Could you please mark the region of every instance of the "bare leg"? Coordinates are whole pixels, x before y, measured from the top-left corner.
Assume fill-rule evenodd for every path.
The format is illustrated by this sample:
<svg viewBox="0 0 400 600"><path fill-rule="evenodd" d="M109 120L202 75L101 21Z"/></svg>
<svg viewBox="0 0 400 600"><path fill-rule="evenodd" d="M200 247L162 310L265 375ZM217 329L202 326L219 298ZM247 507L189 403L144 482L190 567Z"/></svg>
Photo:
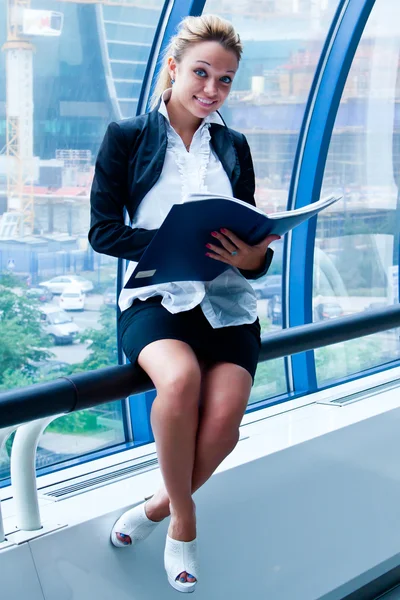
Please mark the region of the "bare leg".
<svg viewBox="0 0 400 600"><path fill-rule="evenodd" d="M176 340L160 340L145 347L140 354L138 361L140 365L149 375L158 391L152 407L151 421L159 462L173 517L170 528L170 536L181 541L190 541L196 537L195 518L192 497L192 481L198 418L198 407L200 395L201 375L199 363L194 353L188 345Z"/></svg>
<svg viewBox="0 0 400 600"><path fill-rule="evenodd" d="M206 370L202 378L199 362L189 346L176 340L161 340L146 347L139 356L139 363L149 374L157 390L157 397L153 404L151 418L160 467L165 485L146 505L147 516L154 521L162 520L168 513L172 515L169 534L175 540L190 541L196 537L196 528L194 506L192 495L212 474L225 457L232 451L238 441L238 430L247 402L251 387L251 377L245 369L228 363L220 363ZM194 578L184 572L180 574L180 581L195 582ZM202 400L199 420L200 391Z"/></svg>
<svg viewBox="0 0 400 600"><path fill-rule="evenodd" d="M230 453L236 445L239 437L239 428L242 417L246 408L251 389L251 377L247 371L241 367L230 363L218 363L203 374L202 403L197 435L192 482L192 494L208 480L219 465ZM169 497L166 487L162 487L146 504L146 512L149 518L155 521L161 520L170 514Z"/></svg>

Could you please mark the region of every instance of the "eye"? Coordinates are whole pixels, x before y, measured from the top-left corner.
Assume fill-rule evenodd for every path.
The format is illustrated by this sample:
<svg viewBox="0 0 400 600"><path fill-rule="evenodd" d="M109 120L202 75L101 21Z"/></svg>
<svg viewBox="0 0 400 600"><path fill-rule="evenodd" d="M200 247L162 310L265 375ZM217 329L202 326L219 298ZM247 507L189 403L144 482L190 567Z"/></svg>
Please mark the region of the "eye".
<svg viewBox="0 0 400 600"><path fill-rule="evenodd" d="M232 78L228 76L224 76L219 79L224 83L228 84L232 83Z"/></svg>
<svg viewBox="0 0 400 600"><path fill-rule="evenodd" d="M206 71L203 69L197 69L193 72L197 75L201 77L203 77L207 75Z"/></svg>

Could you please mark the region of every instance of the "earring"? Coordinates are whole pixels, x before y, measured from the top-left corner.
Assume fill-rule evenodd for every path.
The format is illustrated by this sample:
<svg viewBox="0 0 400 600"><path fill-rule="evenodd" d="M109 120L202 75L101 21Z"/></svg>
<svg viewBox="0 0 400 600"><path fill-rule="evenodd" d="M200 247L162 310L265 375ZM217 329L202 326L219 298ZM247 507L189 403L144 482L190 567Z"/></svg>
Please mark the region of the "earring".
<svg viewBox="0 0 400 600"><path fill-rule="evenodd" d="M173 85L175 81L174 79L171 79L171 84Z"/></svg>

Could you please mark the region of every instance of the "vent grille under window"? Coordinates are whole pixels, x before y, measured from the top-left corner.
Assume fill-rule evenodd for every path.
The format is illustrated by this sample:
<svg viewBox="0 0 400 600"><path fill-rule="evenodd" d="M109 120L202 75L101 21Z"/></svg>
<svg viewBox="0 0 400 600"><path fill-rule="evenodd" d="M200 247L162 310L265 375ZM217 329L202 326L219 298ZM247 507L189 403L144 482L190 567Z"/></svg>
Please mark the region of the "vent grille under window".
<svg viewBox="0 0 400 600"><path fill-rule="evenodd" d="M365 390L334 399L318 400L315 404L322 404L334 406L343 406L381 394L392 389L399 388L400 380L396 378L396 380L383 383L367 390Z"/></svg>
<svg viewBox="0 0 400 600"><path fill-rule="evenodd" d="M111 483L127 478L133 475L157 468L159 460L155 457L147 460L139 459L131 461L121 468L112 467L98 471L96 475L91 477L87 475L77 477L67 482L62 482L39 490L39 497L51 498L55 501L62 500L70 497L102 486Z"/></svg>

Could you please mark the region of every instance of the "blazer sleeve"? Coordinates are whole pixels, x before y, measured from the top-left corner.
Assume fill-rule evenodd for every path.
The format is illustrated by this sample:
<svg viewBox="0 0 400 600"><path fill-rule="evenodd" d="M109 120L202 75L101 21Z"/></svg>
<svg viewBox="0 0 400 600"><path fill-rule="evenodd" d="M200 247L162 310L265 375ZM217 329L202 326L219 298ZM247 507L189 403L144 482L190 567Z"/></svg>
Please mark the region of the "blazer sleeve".
<svg viewBox="0 0 400 600"><path fill-rule="evenodd" d="M241 147L237 149L241 172L239 185L240 195L237 194L238 197L248 202L254 206L256 206L254 197L255 191L255 176L252 158L250 148L246 138L243 134ZM272 262L274 252L271 248L267 248L264 263L259 271L255 271L251 270L239 269L240 273L247 279L258 279L266 274Z"/></svg>
<svg viewBox="0 0 400 600"><path fill-rule="evenodd" d="M124 208L127 204L129 196L127 171L128 167L128 146L123 132L118 124L114 122L108 126L97 157L90 198L91 209L88 239L93 249L97 252L138 262L157 230L135 229L125 224L124 215Z"/></svg>

